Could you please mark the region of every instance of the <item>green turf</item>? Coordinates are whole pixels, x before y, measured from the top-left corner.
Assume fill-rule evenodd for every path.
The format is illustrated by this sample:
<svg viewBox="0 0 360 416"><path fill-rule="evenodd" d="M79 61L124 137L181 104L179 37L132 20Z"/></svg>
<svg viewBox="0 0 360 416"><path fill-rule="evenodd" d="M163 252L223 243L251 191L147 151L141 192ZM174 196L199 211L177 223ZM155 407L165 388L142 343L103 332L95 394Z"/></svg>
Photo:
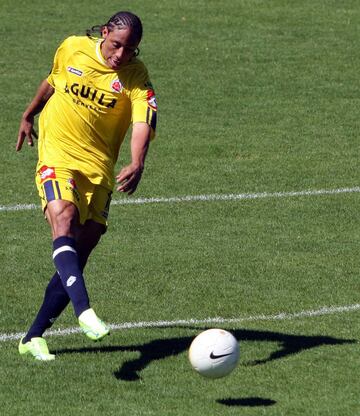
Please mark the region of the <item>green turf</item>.
<svg viewBox="0 0 360 416"><path fill-rule="evenodd" d="M33 179L37 148L15 153L16 135L22 111L49 70L54 51L63 38L102 22L119 9L131 9L143 18L145 35L140 54L149 68L158 97L159 121L157 138L151 146L143 179L134 198L221 194L268 193L357 187L360 183L358 167L359 101L359 2L354 0L237 0L199 0L98 2L0 1L2 48L0 59L0 131L2 142L0 178L0 205L39 204ZM86 272L87 284L94 308L102 318L114 324L215 318L257 317L359 304L360 193L263 198L232 201L208 201L112 206L109 229L90 260ZM232 331L240 342L240 364L229 377L215 381L203 379L191 369L186 352L194 336L208 325L195 324L116 330L100 344L92 344L79 334L47 337L50 350L58 354L55 362L44 364L24 360L17 353L17 340L0 341L0 381L1 414L8 415L199 415L359 415L360 401L358 393L360 312L356 310L320 316L262 320L258 318L221 326ZM39 210L0 210L0 256L2 289L0 293L0 336L24 332L33 319L52 271L50 231ZM63 329L77 326L70 307L53 327ZM125 143L117 168L129 161L129 145ZM115 193L114 200L126 198Z"/></svg>

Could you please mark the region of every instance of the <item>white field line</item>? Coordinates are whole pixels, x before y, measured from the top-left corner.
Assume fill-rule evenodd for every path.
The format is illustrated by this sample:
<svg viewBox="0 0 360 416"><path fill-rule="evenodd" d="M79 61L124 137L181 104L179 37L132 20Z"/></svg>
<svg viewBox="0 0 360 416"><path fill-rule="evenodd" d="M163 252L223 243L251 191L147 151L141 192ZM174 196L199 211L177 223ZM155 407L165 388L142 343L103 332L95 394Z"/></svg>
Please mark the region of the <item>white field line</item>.
<svg viewBox="0 0 360 416"><path fill-rule="evenodd" d="M352 187L348 188L328 189L281 192L267 193L269 192L255 193L231 194L219 194L191 195L175 197L171 197L135 198L120 199L111 201L111 205L139 205L159 203L178 203L203 201L201 202L222 201L251 200L269 198L283 198L290 197L311 196L332 195L348 193L360 193L360 187ZM0 212L6 212L32 210L39 209L41 205L31 204L17 204L13 205L0 205Z"/></svg>
<svg viewBox="0 0 360 416"><path fill-rule="evenodd" d="M110 324L110 328L113 330L121 330L141 328L153 328L198 325L213 325L236 324L244 322L292 320L298 318L307 318L356 311L360 310L360 304L352 304L354 305L342 306L336 306L324 307L314 310L308 310L292 313L283 312L271 315L258 315L234 318L225 318L219 317L200 319L190 319L165 321L149 321L131 322L116 324ZM65 336L81 332L80 328L76 327L68 328L47 331L45 335L54 336ZM19 339L26 334L24 333L0 334L0 342L15 340Z"/></svg>

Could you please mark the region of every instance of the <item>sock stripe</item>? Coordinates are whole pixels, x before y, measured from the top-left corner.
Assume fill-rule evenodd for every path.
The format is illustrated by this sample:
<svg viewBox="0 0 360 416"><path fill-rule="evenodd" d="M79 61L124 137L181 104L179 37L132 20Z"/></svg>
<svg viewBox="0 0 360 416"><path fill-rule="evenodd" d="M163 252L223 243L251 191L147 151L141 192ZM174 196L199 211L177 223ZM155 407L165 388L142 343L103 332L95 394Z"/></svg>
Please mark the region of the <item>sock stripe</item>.
<svg viewBox="0 0 360 416"><path fill-rule="evenodd" d="M53 260L59 254L65 251L70 251L76 254L77 254L76 250L72 247L68 245L65 245L60 247L55 250L54 249L53 256Z"/></svg>

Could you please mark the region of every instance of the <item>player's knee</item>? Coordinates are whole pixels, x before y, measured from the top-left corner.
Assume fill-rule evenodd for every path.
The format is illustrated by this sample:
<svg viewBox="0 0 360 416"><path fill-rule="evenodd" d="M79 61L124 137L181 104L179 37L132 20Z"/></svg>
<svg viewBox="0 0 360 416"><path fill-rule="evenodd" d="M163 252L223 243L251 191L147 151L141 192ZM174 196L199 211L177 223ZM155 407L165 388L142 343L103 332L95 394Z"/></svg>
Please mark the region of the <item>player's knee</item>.
<svg viewBox="0 0 360 416"><path fill-rule="evenodd" d="M64 203L51 204L53 205L48 204L48 214L47 216L51 225L54 239L61 236L71 236L75 235L79 222L79 218L77 208L71 203L64 201L60 201Z"/></svg>
<svg viewBox="0 0 360 416"><path fill-rule="evenodd" d="M57 236L71 235L75 235L75 230L78 223L77 215L71 210L64 210L57 215L56 220L55 227Z"/></svg>

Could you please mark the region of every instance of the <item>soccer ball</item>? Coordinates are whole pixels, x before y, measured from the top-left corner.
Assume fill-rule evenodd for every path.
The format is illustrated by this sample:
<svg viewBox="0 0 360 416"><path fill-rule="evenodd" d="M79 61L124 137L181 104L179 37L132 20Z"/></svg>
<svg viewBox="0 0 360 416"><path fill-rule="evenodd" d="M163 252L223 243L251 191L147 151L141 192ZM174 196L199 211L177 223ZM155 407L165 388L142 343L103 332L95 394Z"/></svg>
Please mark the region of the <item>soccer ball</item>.
<svg viewBox="0 0 360 416"><path fill-rule="evenodd" d="M236 366L238 362L240 352L239 345L235 337L229 332L222 329L210 329L200 333L191 343L189 351L189 359L192 366L198 373L205 377L212 378L219 378L228 375Z"/></svg>

